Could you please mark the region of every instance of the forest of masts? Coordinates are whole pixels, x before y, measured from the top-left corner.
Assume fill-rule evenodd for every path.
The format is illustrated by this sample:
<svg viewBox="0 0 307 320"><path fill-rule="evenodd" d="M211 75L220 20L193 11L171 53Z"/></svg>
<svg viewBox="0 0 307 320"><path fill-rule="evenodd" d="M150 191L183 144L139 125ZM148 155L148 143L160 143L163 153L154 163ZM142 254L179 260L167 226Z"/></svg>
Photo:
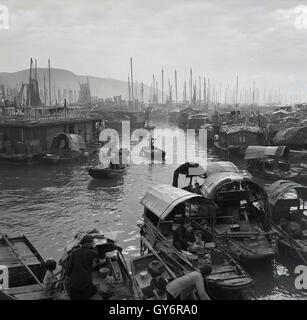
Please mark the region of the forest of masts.
<svg viewBox="0 0 307 320"><path fill-rule="evenodd" d="M263 105L270 104L274 105L287 104L302 103L302 94L290 95L286 92L283 92L279 89L257 87L255 80L248 88L244 87L240 87L239 77L234 78L233 83L215 83L205 76L194 76L192 68L190 70L188 80L184 79L181 83L181 90L179 90L178 72L175 70L172 76L166 77L162 67L160 76L153 74L149 94L149 103L154 104L168 104L207 105L211 104L218 105ZM133 73L132 58L130 58L130 71L128 75L128 89L129 101L134 101L139 100L144 102L144 82L139 83L133 80ZM140 92L138 93L138 87Z"/></svg>
<svg viewBox="0 0 307 320"><path fill-rule="evenodd" d="M149 92L149 98L144 96L144 82L140 83L134 80L132 58L130 58L130 68L128 76L128 92L129 102L133 103L137 101L146 102L153 104L174 104L197 105L262 105L271 104L273 105L303 103L305 97L300 94L295 95L278 89L258 87L255 81L248 87L240 87L239 76L234 77L233 83L217 83L212 81L209 77L203 76L195 76L191 67L188 77L181 80L179 78L178 73L175 69L173 75L166 76L163 68L158 76L153 74ZM68 103L73 103L78 100L79 90L65 89L61 92L51 81L51 74L50 59L48 59L48 74L44 74L43 83L40 87L40 94L44 105L53 105L66 99ZM17 97L19 90L17 84L15 88L8 88L4 89L4 86L0 86L0 94L9 98ZM36 80L37 64L35 59L34 75Z"/></svg>

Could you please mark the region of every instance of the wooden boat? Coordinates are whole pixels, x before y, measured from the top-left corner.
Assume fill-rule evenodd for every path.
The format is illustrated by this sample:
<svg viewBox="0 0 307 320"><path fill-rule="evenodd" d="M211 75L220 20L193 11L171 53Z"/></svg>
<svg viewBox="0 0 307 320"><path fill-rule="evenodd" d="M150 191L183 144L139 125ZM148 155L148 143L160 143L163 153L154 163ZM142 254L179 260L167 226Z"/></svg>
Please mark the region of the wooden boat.
<svg viewBox="0 0 307 320"><path fill-rule="evenodd" d="M254 145L262 145L264 142L264 133L261 128L257 126L235 125L225 125L220 127L219 133L215 135L213 143L216 148L223 153L226 158L235 157L239 157L243 156L247 146Z"/></svg>
<svg viewBox="0 0 307 320"><path fill-rule="evenodd" d="M247 168L250 173L256 177L266 180L272 181L281 180L290 180L298 182L303 182L307 181L307 166L296 164L290 163L289 159L292 152L288 147L284 146L249 146L246 150L245 155L245 159L247 162Z"/></svg>
<svg viewBox="0 0 307 320"><path fill-rule="evenodd" d="M100 165L93 167L88 170L89 175L96 179L108 179L115 178L120 176L125 172L126 168L118 169L112 169L109 167L103 167Z"/></svg>
<svg viewBox="0 0 307 320"><path fill-rule="evenodd" d="M281 249L285 249L287 253L294 257L301 259L307 265L307 194L307 187L297 183L287 180L278 180L269 187L268 191L272 214L274 232L275 231L278 236L278 244Z"/></svg>
<svg viewBox="0 0 307 320"><path fill-rule="evenodd" d="M85 142L82 136L74 134L61 133L56 136L52 141L51 145L50 152L42 155L42 162L49 164L59 164L63 163L63 164L71 162L88 158L89 154L86 147Z"/></svg>
<svg viewBox="0 0 307 320"><path fill-rule="evenodd" d="M18 166L25 165L33 165L37 164L41 162L41 158L42 156L38 154L36 155L18 154L14 154L10 155L1 153L0 156L0 163L2 163L6 165L14 165Z"/></svg>
<svg viewBox="0 0 307 320"><path fill-rule="evenodd" d="M0 238L0 300L48 300L52 298L47 294L42 285L42 281L46 271L44 265L44 260L31 243L25 236L10 238L4 235Z"/></svg>
<svg viewBox="0 0 307 320"><path fill-rule="evenodd" d="M192 254L188 252L177 250L172 243L174 231L178 225L178 219L188 215L192 219L194 231L199 230L203 232L209 239L212 235L211 231L206 227L211 225L215 210L214 203L209 199L199 195L177 188L167 185L158 185L151 188L145 195L141 201L144 207L144 222L140 226L141 230L140 233L157 252L164 252L163 259L168 265L175 264L181 272L186 273L197 269L198 262L204 258L203 251L198 254ZM211 239L210 245L208 244L207 250L209 254L213 270L211 274L206 278L210 286L210 289L217 293L241 292L241 290L248 288L253 285L253 281L244 269L241 267L221 248ZM143 245L141 242L141 249Z"/></svg>
<svg viewBox="0 0 307 320"><path fill-rule="evenodd" d="M169 268L167 264L165 264L161 257L161 252L157 253L154 249L152 249L153 253L142 254L141 256L132 258L130 261L130 267L132 275L133 280L138 293L139 298L142 300L155 300L160 298L156 297L150 285L152 278L148 271L148 267L152 261L162 261L163 266L165 266L163 272L162 277L169 282L176 278L178 274L177 275ZM180 273L180 270L177 271ZM179 274L183 275L184 273Z"/></svg>
<svg viewBox="0 0 307 320"><path fill-rule="evenodd" d="M196 113L188 115L188 119L187 128L196 130L197 133L201 127L209 122L209 118L207 113Z"/></svg>
<svg viewBox="0 0 307 320"><path fill-rule="evenodd" d="M85 235L89 234L94 238L95 248L97 249L100 261L102 261L97 270L93 270L92 274L93 280L93 284L103 292L106 294L104 295L97 294L90 299L97 300L105 299L112 300L133 300L137 298L137 292L131 277L124 257L122 253L122 249L116 245L116 241L112 233L104 235L103 233L95 229L89 232L81 232L77 234L73 240L67 243L64 254L60 261L60 265L62 266L61 276L61 280L64 285L67 292L69 293L68 279L66 273L66 268L67 262L72 250L80 246L80 242Z"/></svg>
<svg viewBox="0 0 307 320"><path fill-rule="evenodd" d="M209 175L201 187L201 193L215 203L217 208L216 215L212 226L217 238L225 248L236 260L245 265L253 264L256 262L267 262L274 258L277 253L277 246L274 239L271 221L270 207L267 194L265 190L253 180L251 176L247 174L224 172Z"/></svg>
<svg viewBox="0 0 307 320"><path fill-rule="evenodd" d="M148 159L152 161L160 161L164 162L165 161L166 153L165 151L160 149L156 147L143 147L141 151L141 155Z"/></svg>
<svg viewBox="0 0 307 320"><path fill-rule="evenodd" d="M292 149L303 150L307 150L307 126L296 126L288 128L284 128L277 132L273 138L272 141L274 145L285 145L291 148Z"/></svg>

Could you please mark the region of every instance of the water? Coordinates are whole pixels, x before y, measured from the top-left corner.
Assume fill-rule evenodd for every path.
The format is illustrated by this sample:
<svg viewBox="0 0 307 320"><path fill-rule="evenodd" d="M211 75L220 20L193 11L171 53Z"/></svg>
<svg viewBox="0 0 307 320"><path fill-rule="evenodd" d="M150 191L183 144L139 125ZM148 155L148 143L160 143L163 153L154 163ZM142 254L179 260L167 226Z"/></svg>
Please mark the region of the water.
<svg viewBox="0 0 307 320"><path fill-rule="evenodd" d="M52 166L42 165L30 167L0 166L0 230L10 236L26 235L45 259L52 257L57 260L61 257L65 244L81 229L89 230L95 228L105 232L116 231L118 244L124 248L123 254L128 258L139 254L139 230L137 223L143 213L143 207L139 202L145 193L152 185L160 183L171 184L173 172L178 165L158 164L131 165L123 176L113 180L100 181L92 179L87 173L85 164L70 166ZM249 296L260 299L298 299L304 295L294 287L294 268L297 263L293 262L289 259L279 259L267 266L263 265L250 272L255 281L255 286ZM213 150L209 150L208 155L211 160L220 160ZM159 147L159 141L155 144Z"/></svg>

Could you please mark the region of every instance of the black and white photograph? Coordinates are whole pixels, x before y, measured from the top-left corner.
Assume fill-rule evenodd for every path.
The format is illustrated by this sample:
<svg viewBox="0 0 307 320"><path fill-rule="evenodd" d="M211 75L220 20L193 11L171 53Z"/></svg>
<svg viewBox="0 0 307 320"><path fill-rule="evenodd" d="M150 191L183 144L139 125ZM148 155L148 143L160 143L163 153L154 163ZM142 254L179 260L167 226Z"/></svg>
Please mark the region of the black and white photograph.
<svg viewBox="0 0 307 320"><path fill-rule="evenodd" d="M307 0L150 0L0 0L0 300L27 300L44 301L95 300L94 304L103 306L108 317L184 316L190 319L200 318L200 299L205 308L215 301L307 300Z"/></svg>

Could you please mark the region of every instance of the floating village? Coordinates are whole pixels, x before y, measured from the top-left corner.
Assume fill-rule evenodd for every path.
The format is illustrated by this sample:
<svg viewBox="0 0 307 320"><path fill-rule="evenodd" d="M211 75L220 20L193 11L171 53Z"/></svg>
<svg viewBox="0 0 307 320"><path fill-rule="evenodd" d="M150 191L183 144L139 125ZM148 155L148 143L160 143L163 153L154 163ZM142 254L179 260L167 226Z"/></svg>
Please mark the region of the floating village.
<svg viewBox="0 0 307 320"><path fill-rule="evenodd" d="M53 80L53 69L50 63L42 81L38 81L37 61L31 58L27 82L23 82L20 88L6 87L0 83L0 167L22 170L56 167L67 168L81 163L79 175L106 188L115 188L135 165L123 160L130 157L132 149L119 144L117 156L119 161L113 160L113 150L107 150L113 135L109 134L102 140L102 132L122 132L123 124L128 123L130 132L149 132L149 138L139 135L133 145L146 141L139 150L139 157L145 159L152 171L156 167L166 166L170 151L159 143L154 131L159 128L176 128L181 131L194 130L196 138L206 131L206 145L216 157L205 162L184 161L173 167L168 183L158 176L151 180L149 189L142 188L134 201L142 208L142 212L131 212L129 223L137 227L138 255L125 254L125 242L117 243L113 230L104 230L101 222L94 228L85 226L68 241L58 260L44 258L29 237L11 228L13 236L0 230L0 262L1 280L0 299L9 300L171 300L258 299L251 294L259 279L253 276L255 268L262 269L283 256L299 265L307 265L307 104L286 102L278 90L262 90L253 83L253 88L241 88L239 77L234 77L233 85L221 87L205 77L196 77L191 69L180 93L177 71L172 75L173 81L168 80L164 71L154 77L149 89L149 99L144 98L145 84L135 84L131 58L127 85L128 101L119 96L101 99L93 96L89 79L79 85L79 90L72 89L58 90ZM70 181L61 186L64 190L75 182ZM139 173L135 184L146 178Z"/></svg>

